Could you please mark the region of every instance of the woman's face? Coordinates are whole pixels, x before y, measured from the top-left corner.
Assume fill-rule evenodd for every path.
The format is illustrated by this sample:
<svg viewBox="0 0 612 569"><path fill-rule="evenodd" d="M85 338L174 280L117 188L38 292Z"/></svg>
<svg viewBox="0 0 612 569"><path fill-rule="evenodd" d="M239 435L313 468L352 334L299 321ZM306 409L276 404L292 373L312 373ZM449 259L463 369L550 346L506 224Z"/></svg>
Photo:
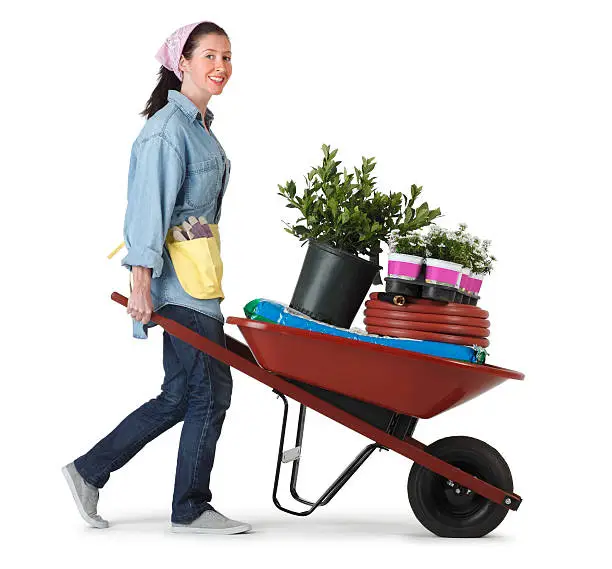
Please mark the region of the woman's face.
<svg viewBox="0 0 612 569"><path fill-rule="evenodd" d="M180 69L184 71L183 81L190 80L198 89L207 91L212 95L219 95L227 83L232 73L231 52L231 46L228 39L224 35L216 34L209 34L200 38L198 46L194 49L191 60L186 60L182 55Z"/></svg>

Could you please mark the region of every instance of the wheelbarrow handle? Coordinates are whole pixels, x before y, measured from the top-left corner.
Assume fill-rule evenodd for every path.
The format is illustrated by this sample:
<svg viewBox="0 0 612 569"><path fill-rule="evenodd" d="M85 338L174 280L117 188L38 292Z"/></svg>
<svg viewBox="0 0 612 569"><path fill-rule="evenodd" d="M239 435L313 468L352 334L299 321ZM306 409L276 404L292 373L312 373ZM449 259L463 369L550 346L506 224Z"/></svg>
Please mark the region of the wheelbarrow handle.
<svg viewBox="0 0 612 569"><path fill-rule="evenodd" d="M164 327L167 323L172 321L160 315L153 311L151 314L150 320L155 323L159 325ZM113 292L111 295L111 299L124 306L127 307L128 303L128 298L117 292Z"/></svg>
<svg viewBox="0 0 612 569"><path fill-rule="evenodd" d="M164 317L152 311L150 320L159 325L170 333L178 337L182 340L193 345L185 336L185 331L187 334L194 333L174 320ZM247 361L255 365L259 366L250 348L246 345L232 337L231 335L225 334L225 341L227 350ZM127 307L128 302L128 298L117 292L111 293L111 299L120 304ZM196 348L202 350L206 353L211 353L201 346ZM200 338L201 341L206 343L211 341L205 338ZM224 359L220 361L228 363Z"/></svg>

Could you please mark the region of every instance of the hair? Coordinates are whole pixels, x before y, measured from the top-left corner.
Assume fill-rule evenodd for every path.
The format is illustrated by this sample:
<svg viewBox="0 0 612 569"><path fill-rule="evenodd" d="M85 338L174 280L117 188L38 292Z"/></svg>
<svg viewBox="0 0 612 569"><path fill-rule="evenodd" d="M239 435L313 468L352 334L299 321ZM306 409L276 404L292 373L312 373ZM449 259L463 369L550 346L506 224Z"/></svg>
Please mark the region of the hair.
<svg viewBox="0 0 612 569"><path fill-rule="evenodd" d="M159 110L167 104L168 90L175 90L180 91L182 83L174 73L173 71L166 69L162 64L158 72L158 82L146 104L145 109L138 114L149 119ZM229 41L229 37L223 28L212 22L207 22L199 23L190 34L185 43L182 54L186 59L190 60L193 54L194 49L198 45L200 38L209 34L213 34L224 35Z"/></svg>

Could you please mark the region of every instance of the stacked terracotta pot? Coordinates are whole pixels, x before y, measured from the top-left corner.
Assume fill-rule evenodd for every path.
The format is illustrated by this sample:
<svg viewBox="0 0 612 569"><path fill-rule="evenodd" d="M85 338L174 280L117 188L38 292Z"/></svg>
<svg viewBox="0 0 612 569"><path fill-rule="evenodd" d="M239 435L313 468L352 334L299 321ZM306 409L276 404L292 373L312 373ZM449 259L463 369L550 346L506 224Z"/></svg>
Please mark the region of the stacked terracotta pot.
<svg viewBox="0 0 612 569"><path fill-rule="evenodd" d="M488 312L476 306L417 298L407 299L404 305L396 305L378 299L378 293L370 293L370 298L366 303L364 324L368 333L386 336L443 342L470 346L475 345L485 348L489 346L489 327Z"/></svg>

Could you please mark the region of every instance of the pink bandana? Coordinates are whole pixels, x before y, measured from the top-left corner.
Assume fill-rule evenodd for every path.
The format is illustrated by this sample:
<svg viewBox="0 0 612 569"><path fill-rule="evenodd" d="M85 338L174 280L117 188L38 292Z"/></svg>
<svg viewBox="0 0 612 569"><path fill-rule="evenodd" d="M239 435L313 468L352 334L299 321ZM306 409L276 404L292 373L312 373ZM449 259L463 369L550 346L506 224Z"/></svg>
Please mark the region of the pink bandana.
<svg viewBox="0 0 612 569"><path fill-rule="evenodd" d="M169 70L173 71L181 82L183 79L183 73L179 69L179 61L186 41L193 29L202 22L198 22L181 27L173 32L165 41L157 53L155 57L163 66Z"/></svg>

